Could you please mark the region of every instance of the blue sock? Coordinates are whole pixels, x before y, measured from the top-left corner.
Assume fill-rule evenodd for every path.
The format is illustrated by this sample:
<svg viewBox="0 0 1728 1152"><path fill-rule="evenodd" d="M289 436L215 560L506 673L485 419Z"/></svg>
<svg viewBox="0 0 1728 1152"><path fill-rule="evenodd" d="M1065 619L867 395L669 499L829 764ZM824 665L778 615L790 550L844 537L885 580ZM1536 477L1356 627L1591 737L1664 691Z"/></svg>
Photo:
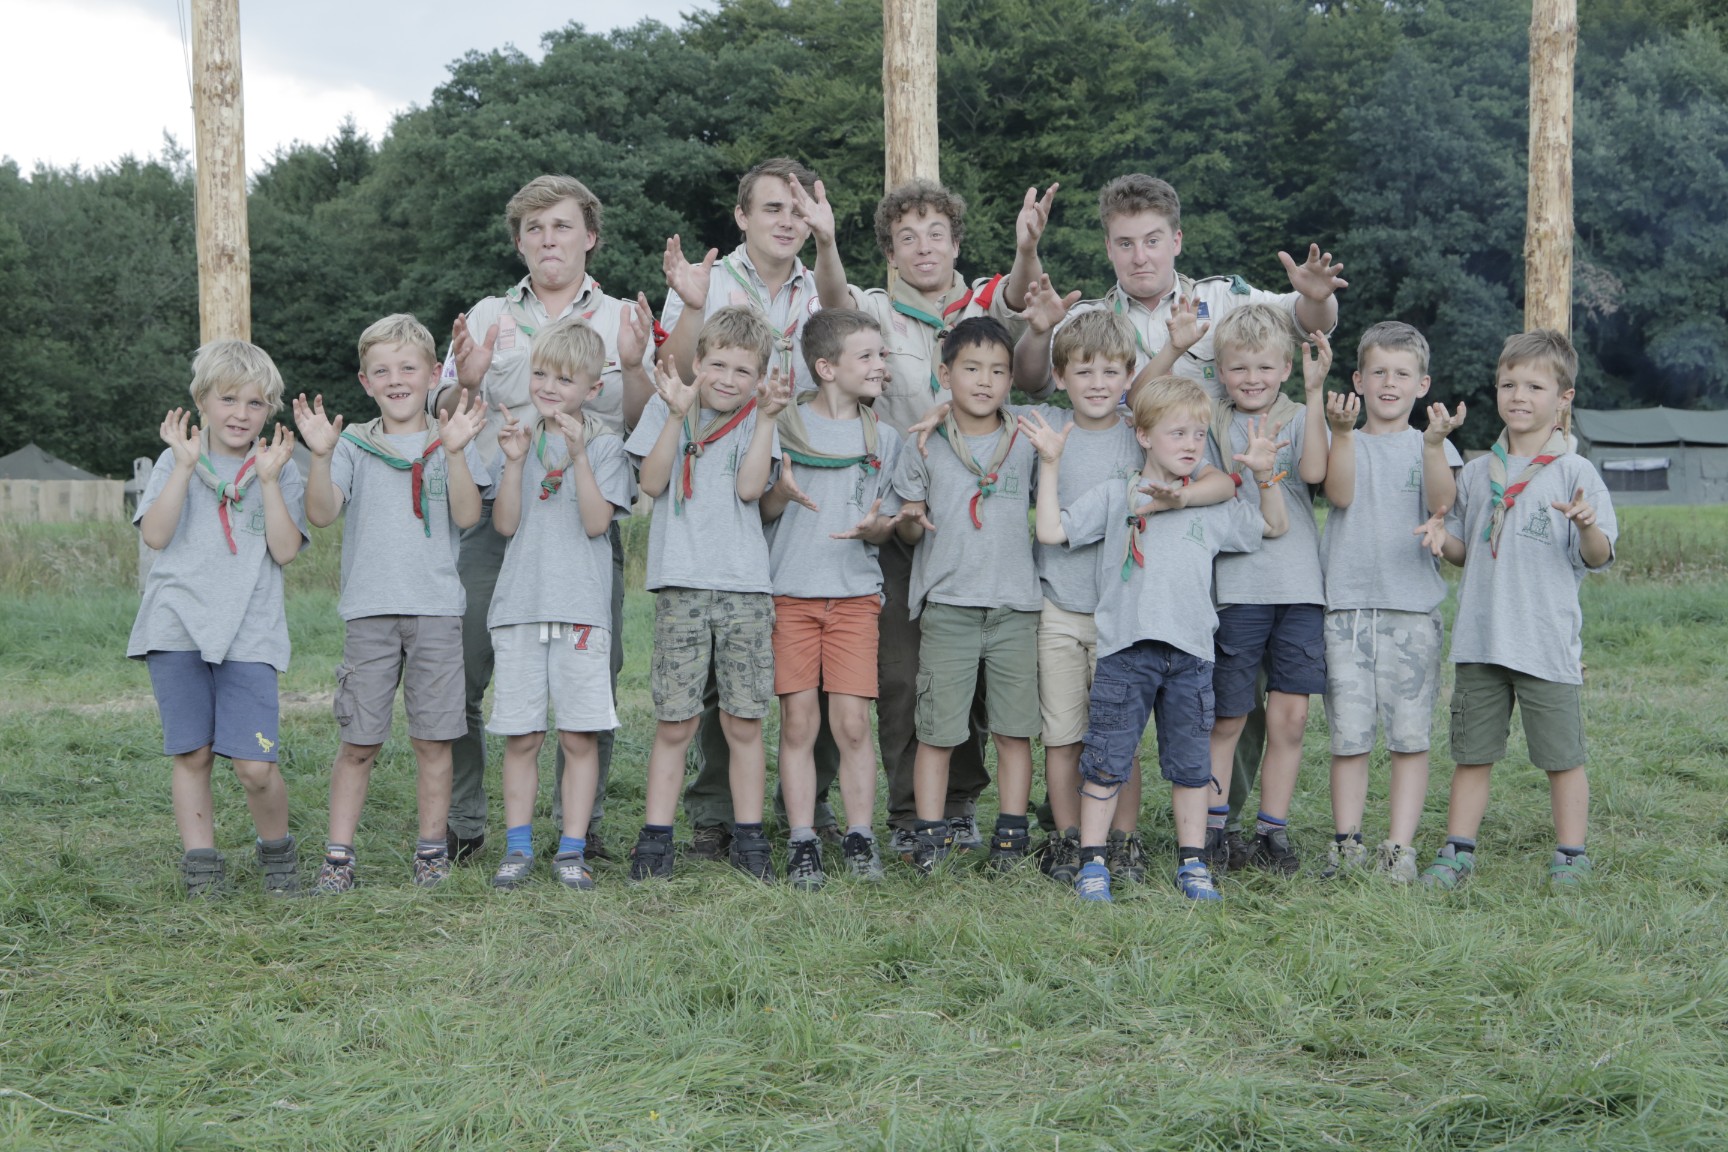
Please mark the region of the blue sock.
<svg viewBox="0 0 1728 1152"><path fill-rule="evenodd" d="M560 837L558 849L558 854L564 854L574 852L585 852L587 842L585 838L566 835Z"/></svg>
<svg viewBox="0 0 1728 1152"><path fill-rule="evenodd" d="M1208 830L1216 829L1222 831L1225 827L1229 813L1229 809L1227 805L1212 807L1208 808L1207 825Z"/></svg>
<svg viewBox="0 0 1728 1152"><path fill-rule="evenodd" d="M526 824L506 828L506 849L507 855L516 855L533 856L532 835L532 824Z"/></svg>
<svg viewBox="0 0 1728 1152"><path fill-rule="evenodd" d="M1288 820L1270 817L1261 810L1257 814L1256 823L1256 835L1261 836L1268 835L1273 832L1287 827Z"/></svg>

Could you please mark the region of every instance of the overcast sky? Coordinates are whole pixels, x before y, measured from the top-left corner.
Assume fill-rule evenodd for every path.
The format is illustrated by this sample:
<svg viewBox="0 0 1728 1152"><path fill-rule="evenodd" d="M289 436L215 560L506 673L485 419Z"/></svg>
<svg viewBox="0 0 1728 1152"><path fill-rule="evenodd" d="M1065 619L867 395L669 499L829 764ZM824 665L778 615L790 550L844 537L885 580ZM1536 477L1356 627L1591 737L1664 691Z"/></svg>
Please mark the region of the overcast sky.
<svg viewBox="0 0 1728 1152"><path fill-rule="evenodd" d="M572 20L596 31L651 18L675 25L685 11L712 7L712 0L569 0L543 5L490 5L481 0L240 0L248 167L254 171L278 148L295 140L322 142L349 116L376 141L386 130L394 113L428 101L433 88L447 77L447 64L472 49L486 51L509 44L537 58L541 34ZM161 151L164 131L192 150L193 129L188 78L190 48L181 31L193 0L0 0L0 157L10 157L26 174L38 164L98 166L130 153L140 157Z"/></svg>

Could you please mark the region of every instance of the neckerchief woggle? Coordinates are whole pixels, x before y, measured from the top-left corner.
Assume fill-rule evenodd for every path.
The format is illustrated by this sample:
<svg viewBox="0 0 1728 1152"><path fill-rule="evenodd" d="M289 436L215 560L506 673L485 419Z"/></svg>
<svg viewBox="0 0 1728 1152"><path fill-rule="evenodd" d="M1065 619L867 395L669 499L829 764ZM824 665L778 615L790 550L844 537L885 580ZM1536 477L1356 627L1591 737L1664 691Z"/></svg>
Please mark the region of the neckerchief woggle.
<svg viewBox="0 0 1728 1152"><path fill-rule="evenodd" d="M425 464L442 445L436 420L429 420L427 432L428 444L416 458L399 457L384 439L381 428L382 418L375 419L344 430L340 437L399 471L408 471L411 475L411 504L413 513L422 523L424 534L430 538L431 530L427 515L424 476Z"/></svg>
<svg viewBox="0 0 1728 1152"><path fill-rule="evenodd" d="M975 530L982 528L980 503L995 492L999 477L999 469L1011 452L1018 436L1017 420L1005 412L999 413L1003 435L999 433L996 447L987 468L980 466L971 454L951 407L943 424L938 430L964 466L978 477L977 490L969 500L968 509Z"/></svg>
<svg viewBox="0 0 1728 1152"><path fill-rule="evenodd" d="M941 391L941 384L934 365L941 360L939 341L958 322L959 314L975 302L988 312L999 284L1005 278L999 274L991 278L980 289L969 289L961 276L955 272L953 282L944 296L959 293L951 303L941 307L941 297L935 303L942 308L939 315L928 311L930 299L907 284L902 277L890 276L891 309L933 329L937 342L931 351L930 389L933 397Z"/></svg>
<svg viewBox="0 0 1728 1152"><path fill-rule="evenodd" d="M864 451L862 455L841 456L819 452L812 445L799 408L819 395L814 390L798 395L796 402L782 411L777 420L782 450L794 463L822 469L840 469L857 465L867 477L881 470L881 463L878 453L879 434L876 415L870 405L860 402L857 406L863 437Z"/></svg>
<svg viewBox="0 0 1728 1152"><path fill-rule="evenodd" d="M546 452L548 440L548 422L543 418L537 424L534 439L534 448L537 460L546 470L540 482L540 501L548 500L560 490L570 462L567 457L565 464L555 469L547 468ZM601 435L617 435L598 418L591 413L583 412L584 438L585 446ZM563 438L560 430L559 439Z"/></svg>
<svg viewBox="0 0 1728 1152"><path fill-rule="evenodd" d="M254 477L255 452L247 454L233 481L224 481L219 478L208 455L210 430L205 428L200 431L199 455L193 471L201 481L212 490L216 498L219 520L231 554L237 554L237 546L233 536L229 511L230 504L237 507L241 504L246 488Z"/></svg>
<svg viewBox="0 0 1728 1152"><path fill-rule="evenodd" d="M794 272L789 284L787 311L790 321L784 329L776 334L776 347L780 354L781 365L788 381L796 389L796 365L792 356L793 340L800 323L798 296L804 284L805 271L801 263L794 259ZM735 264L730 255L720 261L722 267L742 288L754 309L771 324L769 304L763 293Z"/></svg>
<svg viewBox="0 0 1728 1152"><path fill-rule="evenodd" d="M1130 580L1133 567L1145 569L1145 557L1139 545L1139 533L1145 530L1146 517L1135 513L1136 501L1141 494L1140 485L1147 480L1142 473L1136 473L1127 479L1126 502L1126 513L1127 537L1124 557L1120 572L1123 583ZM1190 477L1181 477L1179 486L1186 487L1190 482Z"/></svg>
<svg viewBox="0 0 1728 1152"><path fill-rule="evenodd" d="M684 442L679 480L673 491L674 515L682 515L684 503L694 495L693 472L694 459L702 455L706 447L723 438L739 426L756 409L756 400L753 396L746 404L730 414L718 414L698 433L696 426L700 404L694 401L683 417L683 436Z"/></svg>
<svg viewBox="0 0 1728 1152"><path fill-rule="evenodd" d="M1492 511L1482 539L1490 545L1491 557L1497 559L1498 543L1504 527L1507 512L1515 505L1517 499L1542 468L1567 451L1567 437L1560 427L1555 427L1540 453L1533 457L1515 482L1508 486L1509 466L1509 438L1504 429L1492 447L1488 466L1490 491L1492 496Z"/></svg>

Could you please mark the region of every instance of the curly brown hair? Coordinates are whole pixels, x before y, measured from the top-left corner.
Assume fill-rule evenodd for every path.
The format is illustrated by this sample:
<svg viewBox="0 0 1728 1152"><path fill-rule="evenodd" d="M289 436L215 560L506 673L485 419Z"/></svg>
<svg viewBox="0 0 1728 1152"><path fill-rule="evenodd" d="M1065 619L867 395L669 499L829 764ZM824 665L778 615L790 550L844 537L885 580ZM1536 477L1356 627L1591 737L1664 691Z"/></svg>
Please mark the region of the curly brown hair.
<svg viewBox="0 0 1728 1152"><path fill-rule="evenodd" d="M917 179L895 189L883 197L875 211L874 226L879 245L885 256L892 255L894 226L907 214L935 214L947 217L957 246L963 239L966 204L963 198L933 181Z"/></svg>

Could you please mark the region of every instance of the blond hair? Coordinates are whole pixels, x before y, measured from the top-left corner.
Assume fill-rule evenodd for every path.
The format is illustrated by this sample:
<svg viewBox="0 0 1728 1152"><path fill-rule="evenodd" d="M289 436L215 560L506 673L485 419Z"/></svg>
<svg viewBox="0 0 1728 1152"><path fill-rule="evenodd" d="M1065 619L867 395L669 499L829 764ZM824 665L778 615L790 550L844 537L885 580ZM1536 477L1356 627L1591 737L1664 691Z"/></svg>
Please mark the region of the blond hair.
<svg viewBox="0 0 1728 1152"><path fill-rule="evenodd" d="M1173 231L1180 228L1180 201L1174 188L1168 182L1148 175L1136 173L1117 177L1104 187L1099 196L1099 215L1101 224L1107 230L1112 219L1117 216L1153 212L1165 218Z"/></svg>
<svg viewBox="0 0 1728 1152"><path fill-rule="evenodd" d="M705 359L710 351L725 348L739 348L757 353L759 363L758 372L765 372L776 347L776 333L755 310L742 306L730 306L718 310L706 320L698 335L696 354L698 361Z"/></svg>
<svg viewBox="0 0 1728 1152"><path fill-rule="evenodd" d="M1359 342L1357 356L1358 368L1362 365L1369 351L1375 349L1397 352L1408 352L1416 357L1418 364L1418 375L1427 375L1430 353L1429 345L1422 333L1409 324L1396 321L1384 321L1374 325L1364 332Z"/></svg>
<svg viewBox="0 0 1728 1152"><path fill-rule="evenodd" d="M803 353L806 365L813 377L821 378L816 366L819 361L837 362L847 339L858 332L874 332L881 335L881 328L877 321L867 313L852 309L824 309L819 311L806 322L801 336Z"/></svg>
<svg viewBox="0 0 1728 1152"><path fill-rule="evenodd" d="M1059 329L1052 343L1052 364L1057 375L1065 373L1070 363L1079 363L1100 359L1132 368L1136 361L1136 334L1129 322L1123 317L1103 308L1080 313Z"/></svg>
<svg viewBox="0 0 1728 1152"><path fill-rule="evenodd" d="M1510 366L1535 362L1552 368L1561 391L1574 388L1578 365L1578 359L1572 343L1565 334L1554 329L1541 328L1510 336L1505 341L1496 366L1496 373Z"/></svg>
<svg viewBox="0 0 1728 1152"><path fill-rule="evenodd" d="M594 242L590 251L598 250L601 245L602 206L598 198L581 182L567 175L544 175L534 179L517 191L506 205L505 218L513 243L519 240L522 221L530 214L548 209L567 199L575 199L582 213L586 230Z"/></svg>
<svg viewBox="0 0 1728 1152"><path fill-rule="evenodd" d="M258 387L269 409L269 416L275 416L283 407L284 382L271 357L256 345L237 339L224 339L209 342L201 346L195 354L190 392L195 406L202 408L203 402L211 393L228 386L238 389L252 384Z"/></svg>
<svg viewBox="0 0 1728 1152"><path fill-rule="evenodd" d="M1198 382L1180 376L1168 375L1155 378L1140 387L1130 403L1133 425L1137 431L1150 434L1157 425L1172 415L1188 415L1206 423L1211 420L1214 403Z"/></svg>
<svg viewBox="0 0 1728 1152"><path fill-rule="evenodd" d="M894 227L909 213L941 215L949 221L953 241L957 246L964 238L965 199L932 180L916 179L891 191L879 202L874 215L874 229L880 247L885 255L892 255Z"/></svg>
<svg viewBox="0 0 1728 1152"><path fill-rule="evenodd" d="M1214 340L1216 355L1221 359L1227 349L1250 351L1273 351L1289 359L1293 358L1300 339L1288 311L1265 304L1249 304L1231 311L1216 326Z"/></svg>
<svg viewBox="0 0 1728 1152"><path fill-rule="evenodd" d="M411 347L422 353L430 364L438 364L433 336L412 314L400 313L388 316L374 322L363 331L358 342L358 355L361 372L365 372L367 355L374 348L382 344L397 344Z"/></svg>
<svg viewBox="0 0 1728 1152"><path fill-rule="evenodd" d="M606 365L606 352L603 336L586 321L577 316L567 316L539 331L534 338L531 353L531 369L544 369L561 374L590 381L598 380Z"/></svg>
<svg viewBox="0 0 1728 1152"><path fill-rule="evenodd" d="M795 159L784 157L774 157L756 164L740 178L736 206L746 212L750 210L752 196L757 182L764 178L780 178L789 182L796 181L808 193L814 196L816 179L815 172Z"/></svg>

